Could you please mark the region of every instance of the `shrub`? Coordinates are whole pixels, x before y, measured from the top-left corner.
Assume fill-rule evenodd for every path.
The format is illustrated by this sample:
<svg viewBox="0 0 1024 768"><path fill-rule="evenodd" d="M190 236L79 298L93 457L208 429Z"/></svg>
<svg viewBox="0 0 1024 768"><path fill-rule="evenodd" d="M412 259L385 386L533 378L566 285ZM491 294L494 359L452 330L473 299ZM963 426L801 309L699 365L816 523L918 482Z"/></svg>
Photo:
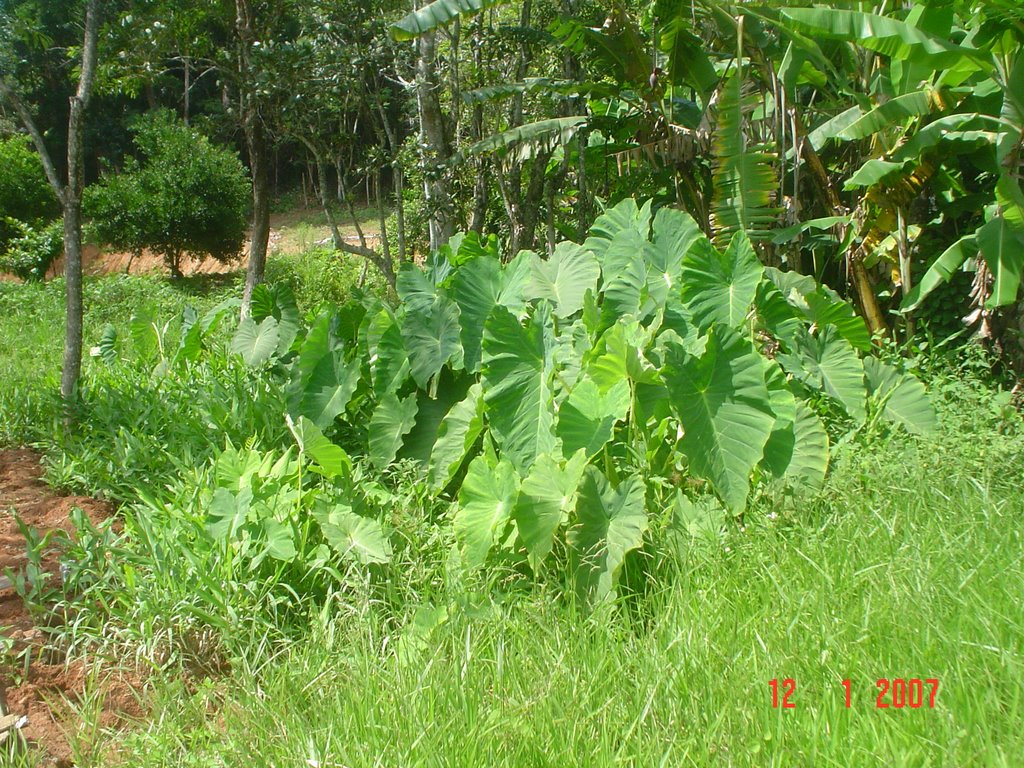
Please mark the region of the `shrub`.
<svg viewBox="0 0 1024 768"><path fill-rule="evenodd" d="M62 244L62 236L59 223L49 225L45 224L60 214L60 206L48 183L39 157L31 148L27 137L15 136L8 139L0 139L0 208L0 272L8 272L24 279L41 278L52 261L59 255Z"/></svg>
<svg viewBox="0 0 1024 768"><path fill-rule="evenodd" d="M173 276L180 277L182 260L207 255L226 263L238 257L243 245L247 226L248 184L244 167L235 153L212 145L207 138L179 122L167 111L148 115L137 127L135 140L141 159L128 158L123 172L107 176L87 191L85 212L92 220L96 235L107 244L135 252L150 249L163 257Z"/></svg>
<svg viewBox="0 0 1024 768"><path fill-rule="evenodd" d="M22 232L8 220L14 220L34 227L59 216L60 206L47 181L42 164L38 156L30 147L28 137L16 136L8 139L0 139L0 168L4 169L0 177L0 253L4 250L10 240L18 237Z"/></svg>
<svg viewBox="0 0 1024 768"><path fill-rule="evenodd" d="M7 218L2 225L15 233L8 241L5 248L0 246L0 271L11 273L24 280L41 280L53 262L61 255L63 247L63 224L60 219L41 226L33 226L12 218Z"/></svg>
<svg viewBox="0 0 1024 768"><path fill-rule="evenodd" d="M347 303L355 296L360 294L358 288L365 263L361 258L337 253L328 248L316 247L296 255L280 254L267 261L266 278L268 284L287 284L292 290L299 308L303 311L313 311L324 305L341 305ZM366 272L366 278L363 282L364 291L372 295L385 295L387 284L377 269L371 266Z"/></svg>

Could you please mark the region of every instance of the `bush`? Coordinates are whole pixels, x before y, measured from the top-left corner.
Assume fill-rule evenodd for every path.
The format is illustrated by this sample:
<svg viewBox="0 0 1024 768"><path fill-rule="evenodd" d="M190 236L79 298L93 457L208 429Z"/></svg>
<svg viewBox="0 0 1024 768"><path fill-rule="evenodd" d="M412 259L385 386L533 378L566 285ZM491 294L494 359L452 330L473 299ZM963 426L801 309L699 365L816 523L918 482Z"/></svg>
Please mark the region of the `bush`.
<svg viewBox="0 0 1024 768"><path fill-rule="evenodd" d="M60 223L46 224L60 214L60 206L47 181L42 163L30 146L27 137L15 136L8 139L0 139L0 208L0 272L11 273L23 279L40 279L61 250L62 238Z"/></svg>
<svg viewBox="0 0 1024 768"><path fill-rule="evenodd" d="M10 240L18 237L21 233L19 228L11 224L10 219L34 227L59 216L60 206L46 179L42 163L30 146L27 137L16 136L8 139L0 139L0 168L4 169L0 177L0 252L4 251Z"/></svg>
<svg viewBox="0 0 1024 768"><path fill-rule="evenodd" d="M87 191L85 212L92 220L96 235L106 244L136 252L148 249L162 255L173 276L180 276L182 260L208 255L223 263L238 258L246 235L249 186L244 168L236 153L212 145L207 138L179 122L168 112L158 112L148 116L137 125L135 142L142 159L129 158L122 173L107 176Z"/></svg>
<svg viewBox="0 0 1024 768"><path fill-rule="evenodd" d="M327 248L316 247L295 255L277 255L268 261L266 267L266 280L268 284L287 284L292 290L299 308L304 312L313 311L325 305L342 305L361 294L358 288L365 263L361 258L341 254ZM371 295L386 295L387 283L377 269L371 266L367 270L362 290Z"/></svg>
<svg viewBox="0 0 1024 768"><path fill-rule="evenodd" d="M16 234L7 241L6 248L0 246L0 271L10 273L24 280L41 280L53 262L61 255L63 247L63 224L61 220L52 221L48 224L36 227L8 217L3 224Z"/></svg>

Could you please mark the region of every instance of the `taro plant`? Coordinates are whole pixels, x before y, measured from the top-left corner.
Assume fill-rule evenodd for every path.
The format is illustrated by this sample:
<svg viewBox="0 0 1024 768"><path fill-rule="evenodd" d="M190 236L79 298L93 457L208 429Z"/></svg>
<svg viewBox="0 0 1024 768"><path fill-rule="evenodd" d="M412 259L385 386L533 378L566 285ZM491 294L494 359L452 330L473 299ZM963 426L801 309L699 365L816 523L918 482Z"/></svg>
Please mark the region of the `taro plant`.
<svg viewBox="0 0 1024 768"><path fill-rule="evenodd" d="M421 268L406 263L397 278L398 305L374 300L319 319L283 344L272 309L239 328L234 348L259 364L275 358L287 371L290 414L349 439L379 471L403 459L417 462L433 494L452 498L452 522L463 565L472 569L499 558L540 575L556 557L570 565L578 595L591 602L612 596L623 564L653 530L701 528L700 517L743 513L755 484L780 483L799 492L819 489L829 461L829 435L819 413L842 413L848 426L891 420L916 433L930 429L935 416L919 381L870 356L870 335L849 304L810 277L763 267L744 232L720 251L686 213L627 200L599 216L584 243L561 242L547 259L528 250L503 264L495 243L460 236Z"/></svg>

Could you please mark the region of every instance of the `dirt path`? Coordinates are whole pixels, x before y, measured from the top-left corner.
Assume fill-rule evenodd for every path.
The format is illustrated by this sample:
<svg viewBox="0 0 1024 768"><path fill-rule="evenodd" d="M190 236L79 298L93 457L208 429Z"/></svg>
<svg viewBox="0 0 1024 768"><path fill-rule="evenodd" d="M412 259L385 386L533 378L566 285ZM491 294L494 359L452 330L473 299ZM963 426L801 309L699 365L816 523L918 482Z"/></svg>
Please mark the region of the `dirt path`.
<svg viewBox="0 0 1024 768"><path fill-rule="evenodd" d="M90 675L82 662L64 664L59 653L44 648L45 635L36 625L7 576L17 577L26 564L25 543L15 519L14 510L26 524L42 532L58 529L72 532L69 513L79 507L96 524L114 513L111 504L87 497L55 495L41 480L40 456L29 450L0 450L0 577L0 632L6 640L0 654L0 691L5 691L8 712L29 718L21 733L46 753L48 764L59 766L71 765L72 750L69 736L75 725L67 722L63 699L74 700L84 694ZM103 685L105 696L99 723L106 727L116 726L125 715L136 717L142 714L130 681L112 678ZM48 553L43 560L44 568L59 579L59 566L56 553Z"/></svg>

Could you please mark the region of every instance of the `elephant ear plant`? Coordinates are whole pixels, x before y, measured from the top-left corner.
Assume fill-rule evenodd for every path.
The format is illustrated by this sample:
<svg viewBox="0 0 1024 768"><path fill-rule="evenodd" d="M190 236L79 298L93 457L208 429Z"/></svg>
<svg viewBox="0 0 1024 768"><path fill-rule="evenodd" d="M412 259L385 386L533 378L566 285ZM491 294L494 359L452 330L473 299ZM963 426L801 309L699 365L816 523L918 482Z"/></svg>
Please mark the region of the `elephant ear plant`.
<svg viewBox="0 0 1024 768"><path fill-rule="evenodd" d="M270 309L240 328L235 350L257 365L275 359L288 380L290 419L305 419L341 439L357 461L360 451L380 472L401 461L414 461L433 496L452 499L451 519L463 566L472 569L510 560L539 578L554 562L570 568L578 595L590 603L612 597L623 565L648 537L675 525L692 528L698 510L742 514L757 483L779 483L804 492L820 489L829 461L829 437L819 413L841 414L846 427L889 419L916 433L930 429L935 418L921 382L870 356L869 333L850 305L809 277L763 267L745 233L734 234L724 251L716 247L687 214L626 200L599 217L584 244L562 242L548 258L526 250L503 264L494 243L460 235L422 268L406 263L398 276L396 306L375 300L316 318L307 330L271 340L281 323Z"/></svg>

